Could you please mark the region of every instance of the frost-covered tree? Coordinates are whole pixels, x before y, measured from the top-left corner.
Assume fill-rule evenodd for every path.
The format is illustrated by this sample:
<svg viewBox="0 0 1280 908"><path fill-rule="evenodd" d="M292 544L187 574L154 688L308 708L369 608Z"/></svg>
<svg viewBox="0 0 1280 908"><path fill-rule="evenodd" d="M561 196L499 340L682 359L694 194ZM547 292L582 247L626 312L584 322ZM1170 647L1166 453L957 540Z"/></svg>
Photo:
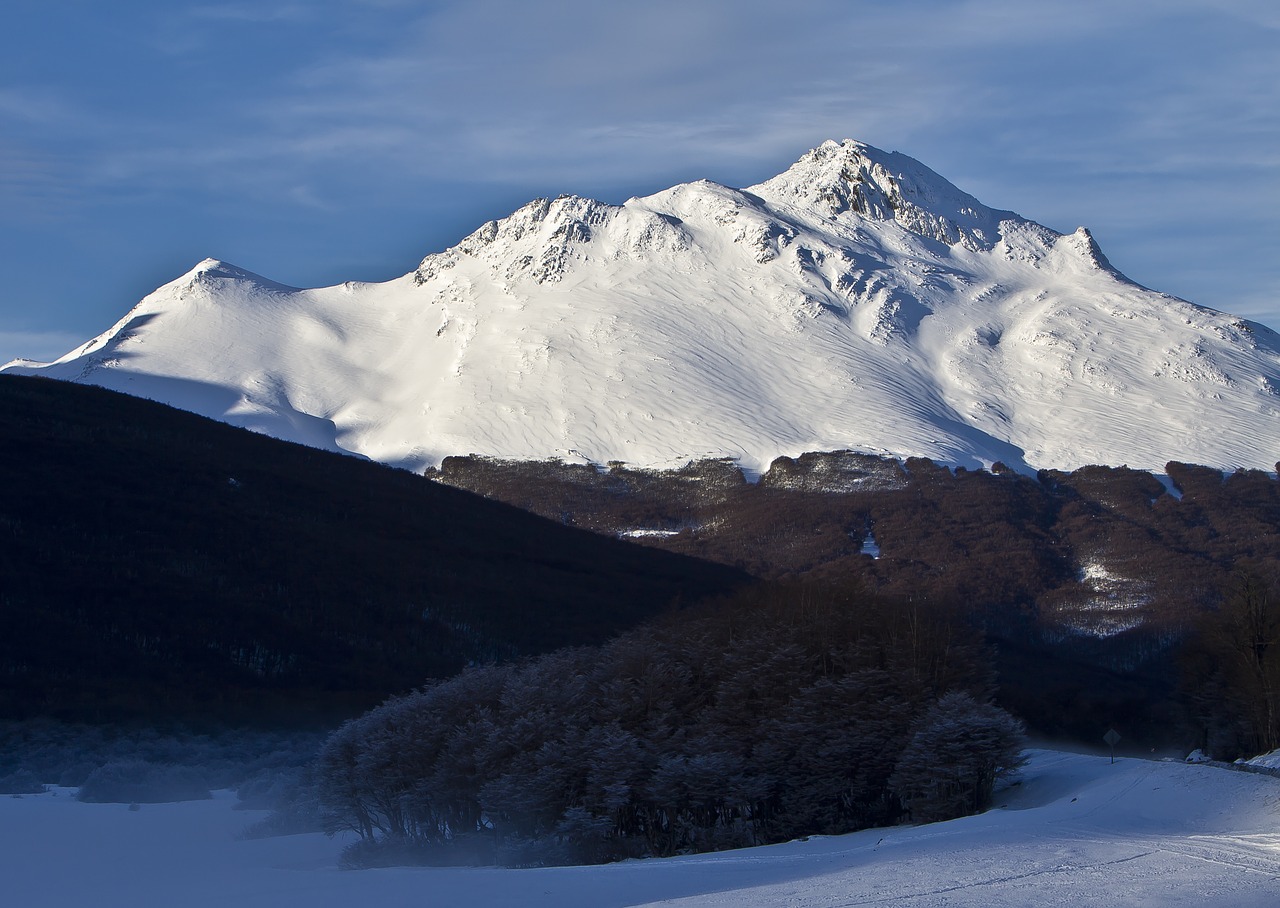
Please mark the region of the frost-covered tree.
<svg viewBox="0 0 1280 908"><path fill-rule="evenodd" d="M941 688L983 689L986 671L967 645L935 618L858 594L784 586L727 603L722 608L679 613L600 647L563 651L515 666L476 668L388 703L337 731L320 756L316 777L334 829L354 829L362 838L358 860L381 861L445 846L468 861L490 854L517 865L683 853L778 841L810 833L838 833L896 819L898 806L888 787L899 754L913 736L913 723Z"/></svg>
<svg viewBox="0 0 1280 908"><path fill-rule="evenodd" d="M943 695L925 712L909 742L901 752L889 783L915 822L931 822L955 818L988 809L996 780L1022 765L1025 735L1022 723L999 707L977 701L969 693L954 691Z"/></svg>

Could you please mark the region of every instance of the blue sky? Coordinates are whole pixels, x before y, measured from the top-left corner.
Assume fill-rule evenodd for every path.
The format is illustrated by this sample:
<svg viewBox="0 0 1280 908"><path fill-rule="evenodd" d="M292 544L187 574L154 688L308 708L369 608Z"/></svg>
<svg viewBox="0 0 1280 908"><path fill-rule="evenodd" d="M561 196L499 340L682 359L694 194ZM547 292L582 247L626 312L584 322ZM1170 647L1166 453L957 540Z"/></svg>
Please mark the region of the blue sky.
<svg viewBox="0 0 1280 908"><path fill-rule="evenodd" d="M410 2L406 0L257 0L253 2L7 0L0 58L0 357L51 358L108 327L146 293L211 255L298 287L390 278L533 197L571 192L615 202L702 177L740 187L769 177L823 139L848 137L912 155L983 201L1067 232L1086 224L1116 266L1146 286L1280 327L1280 10L1272 0L1121 0L928 2L924 0L655 0Z"/></svg>

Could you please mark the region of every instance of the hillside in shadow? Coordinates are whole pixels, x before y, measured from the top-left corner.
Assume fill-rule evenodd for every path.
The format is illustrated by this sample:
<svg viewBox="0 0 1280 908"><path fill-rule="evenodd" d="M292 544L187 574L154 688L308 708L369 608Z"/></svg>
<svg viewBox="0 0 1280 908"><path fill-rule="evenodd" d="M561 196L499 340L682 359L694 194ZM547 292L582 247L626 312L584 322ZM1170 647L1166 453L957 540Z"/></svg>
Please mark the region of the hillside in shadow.
<svg viewBox="0 0 1280 908"><path fill-rule="evenodd" d="M603 537L389 467L272 439L153 403L93 387L5 375L0 378L0 477L0 613L0 718L47 716L76 721L195 720L302 724L331 721L473 662L509 659L571 645L595 643L673 607L738 587L749 580L742 571Z"/></svg>

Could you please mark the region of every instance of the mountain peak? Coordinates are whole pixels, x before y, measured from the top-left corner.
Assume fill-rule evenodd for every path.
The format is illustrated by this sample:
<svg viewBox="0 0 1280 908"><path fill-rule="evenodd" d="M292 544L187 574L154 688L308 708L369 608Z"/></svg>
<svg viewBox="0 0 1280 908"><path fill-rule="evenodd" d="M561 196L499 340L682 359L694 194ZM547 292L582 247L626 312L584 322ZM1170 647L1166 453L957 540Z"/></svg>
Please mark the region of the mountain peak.
<svg viewBox="0 0 1280 908"><path fill-rule="evenodd" d="M229 277L236 278L248 275L248 272L224 261L210 257L205 257L179 280L192 279L204 275L215 277Z"/></svg>
<svg viewBox="0 0 1280 908"><path fill-rule="evenodd" d="M209 257L196 264L193 268L170 284L170 286L178 285L189 286L227 280L252 283L266 289L291 291L297 289L277 282L219 259Z"/></svg>
<svg viewBox="0 0 1280 908"><path fill-rule="evenodd" d="M1080 226L1072 234L1066 235L1063 239L1073 250L1094 267L1098 269L1118 273L1103 253L1088 228Z"/></svg>
<svg viewBox="0 0 1280 908"><path fill-rule="evenodd" d="M844 219L853 216L879 221L894 221L911 232L950 245L959 245L976 250L988 250L1000 239L1000 222L1009 219L1022 220L1012 213L990 209L915 159L897 152L889 152L847 138L840 143L830 139L805 154L785 172L749 189L772 204L810 210L826 218Z"/></svg>

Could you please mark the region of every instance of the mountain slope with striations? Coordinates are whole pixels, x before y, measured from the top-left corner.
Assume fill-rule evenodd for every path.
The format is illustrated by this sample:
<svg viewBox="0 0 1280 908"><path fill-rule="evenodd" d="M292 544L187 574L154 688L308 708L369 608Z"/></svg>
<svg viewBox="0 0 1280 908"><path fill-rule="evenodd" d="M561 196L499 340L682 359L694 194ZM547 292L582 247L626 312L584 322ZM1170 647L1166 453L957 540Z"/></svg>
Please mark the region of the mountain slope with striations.
<svg viewBox="0 0 1280 908"><path fill-rule="evenodd" d="M1135 285L1111 266L1085 228L1062 235L1010 212L990 209L911 158L848 140L814 148L783 174L744 190L695 181L617 206L572 196L536 200L387 283L296 290L211 259L148 296L110 330L52 364L10 363L6 370L96 384L167 403L287 439L422 470L455 453L673 466L692 458L727 457L759 472L780 455L839 448L973 466L1000 461L1022 470L1100 463L1158 470L1171 458L1219 467L1272 468L1280 449L1280 338L1270 329Z"/></svg>

